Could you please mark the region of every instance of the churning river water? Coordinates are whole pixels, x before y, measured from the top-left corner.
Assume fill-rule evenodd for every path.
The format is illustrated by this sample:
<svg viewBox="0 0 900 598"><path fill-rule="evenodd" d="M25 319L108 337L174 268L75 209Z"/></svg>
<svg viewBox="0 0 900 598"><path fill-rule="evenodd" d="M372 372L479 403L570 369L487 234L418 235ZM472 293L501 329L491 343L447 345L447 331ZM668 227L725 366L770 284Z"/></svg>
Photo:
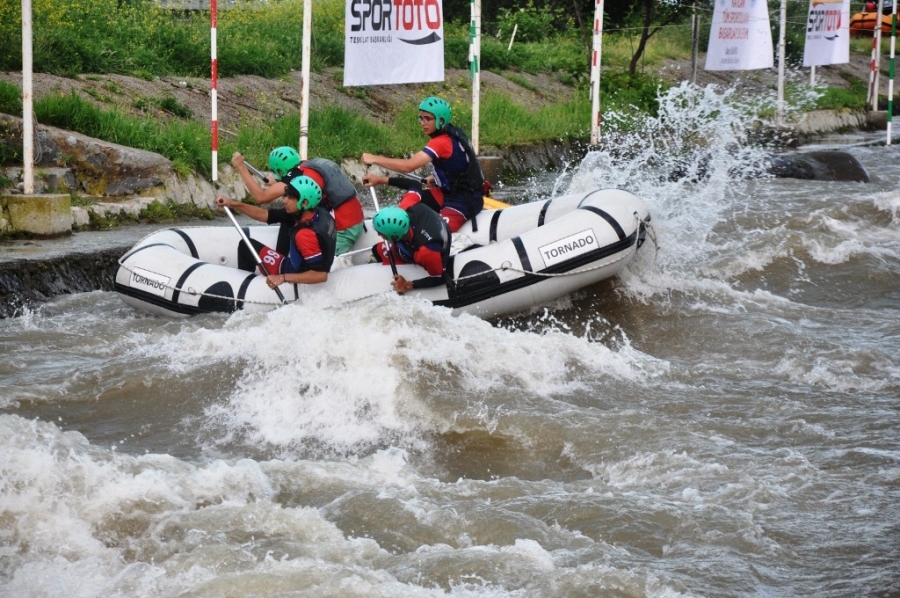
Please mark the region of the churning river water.
<svg viewBox="0 0 900 598"><path fill-rule="evenodd" d="M871 183L819 182L746 176L760 156L732 135L744 123L722 98L701 95L664 106L663 117L617 143L617 155L598 150L564 171L503 192L510 198L597 187L624 187L646 198L656 231L624 274L535 312L486 322L391 294L335 309L290 306L260 315L206 315L177 321L138 313L108 291L65 296L0 323L0 594L5 597L691 597L900 596L900 147L840 144L870 171Z"/></svg>

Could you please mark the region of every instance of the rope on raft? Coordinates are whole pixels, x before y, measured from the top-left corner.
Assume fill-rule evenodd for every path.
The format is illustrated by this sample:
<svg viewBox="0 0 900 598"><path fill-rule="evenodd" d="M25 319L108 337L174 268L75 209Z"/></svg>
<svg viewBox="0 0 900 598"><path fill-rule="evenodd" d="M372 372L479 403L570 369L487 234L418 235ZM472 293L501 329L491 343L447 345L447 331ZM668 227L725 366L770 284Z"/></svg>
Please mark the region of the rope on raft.
<svg viewBox="0 0 900 598"><path fill-rule="evenodd" d="M515 268L507 262L499 267L479 272L475 274L460 277L456 279L457 282L480 277L492 272L510 271L525 275L529 275L547 278L553 278L571 276L575 276L598 269L607 267L611 264L626 259L627 255L623 255L618 258L598 265L569 272L553 273L538 272ZM271 306L279 306L283 304L279 301L263 301L247 299L238 299L232 296L226 296L198 291L192 288L183 288L166 284L166 288L189 295L249 304ZM658 244L655 230L648 221L644 226L658 253ZM379 291L352 300L346 303L352 303L383 294L386 291ZM124 256L118 260L119 266L130 273L134 271L122 263ZM295 303L299 299L286 300L284 304ZM640 221L639 217L636 212L635 217Z"/></svg>

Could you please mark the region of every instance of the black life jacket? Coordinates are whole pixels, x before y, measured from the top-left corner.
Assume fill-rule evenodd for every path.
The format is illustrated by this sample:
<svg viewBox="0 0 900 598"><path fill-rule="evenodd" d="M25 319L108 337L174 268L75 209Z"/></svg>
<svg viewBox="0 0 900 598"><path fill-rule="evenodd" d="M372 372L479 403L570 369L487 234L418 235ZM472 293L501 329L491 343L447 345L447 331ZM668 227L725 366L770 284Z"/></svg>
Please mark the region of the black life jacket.
<svg viewBox="0 0 900 598"><path fill-rule="evenodd" d="M470 195L476 193L480 196L482 193L484 182L484 176L476 155L474 150L469 140L463 131L457 127L451 124L446 124L441 131L449 135L454 139L458 141L465 150L468 160L468 165L466 170L455 177L448 176L451 187L450 192L450 196L464 194Z"/></svg>
<svg viewBox="0 0 900 598"><path fill-rule="evenodd" d="M413 237L411 241L397 241L397 248L405 260L412 263L412 257L417 249L430 243L441 242L441 252L445 262L449 256L451 245L451 236L448 225L439 214L425 204L420 202L412 206L406 210L410 220L410 226L413 231Z"/></svg>
<svg viewBox="0 0 900 598"><path fill-rule="evenodd" d="M329 272L334 261L336 248L336 228L334 219L331 215L329 210L321 204L314 209L318 217L303 221L300 221L291 228L291 239L293 240L297 232L303 228L311 228L316 235L322 252L323 260L325 267L324 271Z"/></svg>
<svg viewBox="0 0 900 598"><path fill-rule="evenodd" d="M324 181L323 200L330 209L335 209L356 195L356 189L337 164L330 160L322 158L313 158L300 163L300 168L309 168L319 173Z"/></svg>

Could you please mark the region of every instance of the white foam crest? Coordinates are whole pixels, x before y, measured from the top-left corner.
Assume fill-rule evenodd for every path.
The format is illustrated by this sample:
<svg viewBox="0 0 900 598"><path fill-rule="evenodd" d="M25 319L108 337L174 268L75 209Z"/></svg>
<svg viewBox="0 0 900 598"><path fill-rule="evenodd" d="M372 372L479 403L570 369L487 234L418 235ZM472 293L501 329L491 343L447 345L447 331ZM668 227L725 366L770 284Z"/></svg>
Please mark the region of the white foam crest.
<svg viewBox="0 0 900 598"><path fill-rule="evenodd" d="M452 394L454 388L484 396L493 390L519 388L524 392L550 395L584 387L598 376L640 380L667 367L658 361L626 345L616 350L562 332L543 334L507 330L470 316L453 317L450 311L413 298L388 295L333 310L293 305L256 316L234 315L222 329L183 330L173 335L163 335L140 349L146 357L164 357L173 370L189 375L192 368L217 368L236 377L235 390L207 410L209 418L254 445L265 444L281 446L312 442L344 451L401 437L414 442L422 433L446 429L452 424L442 416L447 406L428 402ZM440 386L440 395L429 398L437 380Z"/></svg>
<svg viewBox="0 0 900 598"><path fill-rule="evenodd" d="M680 307L696 311L727 314L744 313L751 311L767 311L773 307L781 310L799 306L790 300L763 289L743 290L736 289L727 281L705 277L698 275L692 278L685 278L676 272L648 272L641 270L628 270L620 276L625 284L624 291L627 295L646 302L652 299L664 305L672 300L672 292L676 291L686 297L680 300Z"/></svg>
<svg viewBox="0 0 900 598"><path fill-rule="evenodd" d="M893 224L900 222L900 191L894 190L892 192L881 194L873 198L874 206L878 209L889 213Z"/></svg>
<svg viewBox="0 0 900 598"><path fill-rule="evenodd" d="M837 218L825 209L812 214L809 219L810 225L816 229L816 234L802 235L801 242L813 259L821 263L834 265L844 263L857 256L871 256L880 260L900 260L900 237L895 227L881 227L873 224L868 216L858 217L842 213ZM872 200L877 206L878 198Z"/></svg>
<svg viewBox="0 0 900 598"><path fill-rule="evenodd" d="M623 461L593 467L595 475L599 474L607 480L609 485L622 490L635 489L675 489L675 497L688 502L699 502L704 500L704 496L693 486L700 483L706 478L717 478L730 476L727 465L699 461L684 452L676 452L671 450L657 453L640 453Z"/></svg>
<svg viewBox="0 0 900 598"><path fill-rule="evenodd" d="M248 460L231 463L216 461L196 467L166 455L124 456L93 447L77 432L61 432L51 424L25 420L17 416L0 415L0 516L9 526L4 534L8 577L5 589L13 595L64 595L76 597L180 595L191 588L203 595L225 595L205 590L220 578L222 566L233 575L245 571L258 574L288 572L297 567L316 575L343 574L363 566L358 573L374 582L384 576L376 571L364 572L373 558L385 555L371 539L345 539L343 532L311 508L284 508L274 501L277 490L266 471L271 467ZM395 472L398 457L389 455L361 463L356 472L374 472L379 483L397 473L384 475L385 461L395 463L386 467ZM266 552L266 538L276 538L282 549L271 558L259 559L254 554ZM402 585L392 580L386 587Z"/></svg>
<svg viewBox="0 0 900 598"><path fill-rule="evenodd" d="M877 362L875 370L867 375L861 375L857 370L864 369L871 369L873 364L867 363L869 359L863 355L854 358L831 355L815 357L811 363L807 355L784 357L777 363L774 370L776 374L786 377L789 381L806 386L815 387L841 392L878 392L897 385L900 380L896 374L896 368L885 362ZM889 372L894 369L894 377L883 377L877 374L880 370Z"/></svg>
<svg viewBox="0 0 900 598"><path fill-rule="evenodd" d="M813 259L821 263L834 265L844 263L850 260L851 257L862 254L867 253L867 249L863 243L857 240L843 241L833 246L828 246L821 241L814 239L804 240L804 244Z"/></svg>
<svg viewBox="0 0 900 598"><path fill-rule="evenodd" d="M624 188L644 198L648 206L659 245L652 267L641 272L644 293L663 294L698 276L712 261L720 257L722 240L713 237L714 230L745 191L737 182L746 176L764 175L768 154L764 149L750 146L745 137L767 104L742 99L734 90L709 86L701 88L684 83L661 94L658 116L635 121L630 115L605 114L604 148L587 154L572 178L569 193L600 187ZM771 257L760 256L742 267L753 267ZM633 271L646 264L639 260L629 268Z"/></svg>

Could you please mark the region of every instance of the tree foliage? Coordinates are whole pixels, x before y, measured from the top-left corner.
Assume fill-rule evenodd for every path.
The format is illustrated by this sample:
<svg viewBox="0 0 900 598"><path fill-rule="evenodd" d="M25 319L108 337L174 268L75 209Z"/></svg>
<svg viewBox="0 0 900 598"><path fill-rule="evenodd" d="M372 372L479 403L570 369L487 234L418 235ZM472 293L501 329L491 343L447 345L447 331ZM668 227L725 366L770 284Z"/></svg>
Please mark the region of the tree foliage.
<svg viewBox="0 0 900 598"><path fill-rule="evenodd" d="M586 56L590 49L596 0L498 0L482 4L482 26L487 31L511 31L516 26L516 38L525 41L541 41L556 35L576 31L584 44ZM631 31L638 32L638 44L628 68L633 75L650 38L663 28L689 16L695 4L708 10L711 0L615 0L604 2L604 32ZM444 3L445 18L462 23L468 22L471 17L471 3L455 0Z"/></svg>

